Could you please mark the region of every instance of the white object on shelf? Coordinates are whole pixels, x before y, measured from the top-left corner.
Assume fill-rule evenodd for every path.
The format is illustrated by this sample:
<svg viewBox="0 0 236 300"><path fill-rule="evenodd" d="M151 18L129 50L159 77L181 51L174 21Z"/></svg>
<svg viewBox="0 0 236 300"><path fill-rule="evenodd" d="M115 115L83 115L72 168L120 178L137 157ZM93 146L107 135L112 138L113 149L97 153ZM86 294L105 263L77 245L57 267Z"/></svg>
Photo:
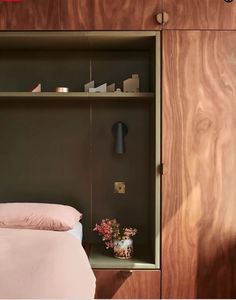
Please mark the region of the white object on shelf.
<svg viewBox="0 0 236 300"><path fill-rule="evenodd" d="M66 93L70 91L69 90L67 87L57 87L56 90L56 92Z"/></svg>
<svg viewBox="0 0 236 300"><path fill-rule="evenodd" d="M132 74L132 77L127 79L123 81L123 91L126 92L139 92L139 75L137 74Z"/></svg>
<svg viewBox="0 0 236 300"><path fill-rule="evenodd" d="M93 81L91 81L85 84L84 85L84 92L89 92L89 88L94 88L95 82Z"/></svg>
<svg viewBox="0 0 236 300"><path fill-rule="evenodd" d="M107 92L115 92L115 83L113 83L109 85L107 87Z"/></svg>
<svg viewBox="0 0 236 300"><path fill-rule="evenodd" d="M32 92L37 93L37 92L41 92L41 84L40 83L38 84L37 85L33 87Z"/></svg>
<svg viewBox="0 0 236 300"><path fill-rule="evenodd" d="M115 91L116 94L118 92L119 93L123 91L119 88L118 87Z"/></svg>
<svg viewBox="0 0 236 300"><path fill-rule="evenodd" d="M95 88L89 88L89 92L91 93L102 92L107 92L107 83L105 83Z"/></svg>

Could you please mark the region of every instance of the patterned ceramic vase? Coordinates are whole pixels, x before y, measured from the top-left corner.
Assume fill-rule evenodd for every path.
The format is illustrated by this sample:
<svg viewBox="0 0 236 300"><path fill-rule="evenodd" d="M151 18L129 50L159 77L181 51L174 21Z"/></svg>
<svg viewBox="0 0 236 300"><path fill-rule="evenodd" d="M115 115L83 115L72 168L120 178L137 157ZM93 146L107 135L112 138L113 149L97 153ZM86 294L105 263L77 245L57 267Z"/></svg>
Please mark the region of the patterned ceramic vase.
<svg viewBox="0 0 236 300"><path fill-rule="evenodd" d="M133 240L131 239L124 239L120 240L115 240L114 242L114 246L113 251L114 249L114 255L116 258L123 259L128 259L132 257L133 255Z"/></svg>

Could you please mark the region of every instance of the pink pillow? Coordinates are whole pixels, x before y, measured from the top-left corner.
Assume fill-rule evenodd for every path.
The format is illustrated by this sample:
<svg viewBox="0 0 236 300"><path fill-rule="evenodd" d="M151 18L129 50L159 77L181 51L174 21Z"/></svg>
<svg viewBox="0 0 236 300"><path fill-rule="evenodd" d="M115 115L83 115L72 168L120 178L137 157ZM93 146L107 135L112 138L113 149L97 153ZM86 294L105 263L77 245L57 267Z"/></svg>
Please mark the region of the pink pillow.
<svg viewBox="0 0 236 300"><path fill-rule="evenodd" d="M0 203L0 227L5 228L14 228L37 229L52 230L63 231L67 230L72 229L75 224L81 219L82 215L81 213L71 206L55 204L35 203Z"/></svg>

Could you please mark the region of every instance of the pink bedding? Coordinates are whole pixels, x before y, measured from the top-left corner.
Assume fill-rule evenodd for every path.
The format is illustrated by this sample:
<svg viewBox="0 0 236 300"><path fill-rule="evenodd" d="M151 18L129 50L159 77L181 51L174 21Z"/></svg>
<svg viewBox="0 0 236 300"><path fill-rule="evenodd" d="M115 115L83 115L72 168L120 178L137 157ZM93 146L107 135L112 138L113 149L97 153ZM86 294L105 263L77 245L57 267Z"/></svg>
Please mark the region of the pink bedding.
<svg viewBox="0 0 236 300"><path fill-rule="evenodd" d="M86 254L79 240L70 235L66 232L49 231L45 230L19 229L10 229L0 228L0 298L3 299L30 299L34 298L73 299L93 299L95 292L95 278L91 268Z"/></svg>
<svg viewBox="0 0 236 300"><path fill-rule="evenodd" d="M42 203L29 203L24 202L20 203L0 203L0 228L16 228L39 229L50 230L65 231L73 228L74 225L81 219L82 215L79 211L72 207L67 205L56 204Z"/></svg>

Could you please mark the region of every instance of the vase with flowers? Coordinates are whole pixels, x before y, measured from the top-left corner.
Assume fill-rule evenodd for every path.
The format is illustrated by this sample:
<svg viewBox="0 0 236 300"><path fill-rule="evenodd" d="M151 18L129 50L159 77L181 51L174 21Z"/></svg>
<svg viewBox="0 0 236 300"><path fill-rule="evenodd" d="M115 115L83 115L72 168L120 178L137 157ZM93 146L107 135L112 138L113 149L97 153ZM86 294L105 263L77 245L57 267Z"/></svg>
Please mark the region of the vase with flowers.
<svg viewBox="0 0 236 300"><path fill-rule="evenodd" d="M99 235L102 236L102 239L105 243L106 249L112 248L114 252L114 256L117 258L122 259L128 259L132 257L133 255L133 241L132 237L136 235L138 229L134 228L128 228L126 227L124 228L120 226L116 219L103 219L100 224L96 224L93 230L98 232Z"/></svg>

